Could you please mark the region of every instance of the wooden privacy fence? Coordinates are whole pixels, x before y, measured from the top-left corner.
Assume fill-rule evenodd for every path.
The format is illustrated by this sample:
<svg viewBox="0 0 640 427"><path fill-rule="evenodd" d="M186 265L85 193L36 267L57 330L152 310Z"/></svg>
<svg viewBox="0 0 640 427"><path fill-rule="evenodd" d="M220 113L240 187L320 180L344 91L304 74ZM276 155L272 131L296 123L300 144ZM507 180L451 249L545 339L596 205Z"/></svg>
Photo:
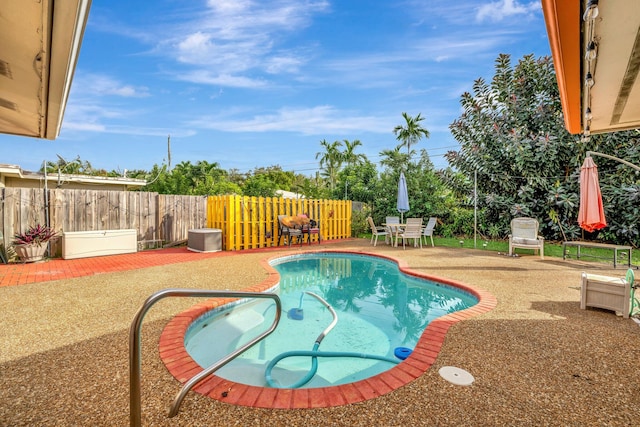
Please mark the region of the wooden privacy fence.
<svg viewBox="0 0 640 427"><path fill-rule="evenodd" d="M161 195L156 193L91 190L54 189L50 190L25 188L0 188L0 228L3 237L0 244L9 249L14 235L34 225L49 223L53 229L60 232L135 229L139 240L161 240L166 243L180 242L188 239L188 230L207 227L222 229L223 250L236 250L268 247L284 245L284 238L278 243L278 215L295 215L304 213L319 222L321 238L326 241L351 237L352 201L293 199L235 196L201 196ZM61 239L55 239L51 245L51 255L61 254ZM317 243L318 235L311 235L312 243Z"/></svg>
<svg viewBox="0 0 640 427"><path fill-rule="evenodd" d="M171 243L188 239L188 229L201 228L206 227L207 200L205 196L164 195L147 192L129 192L117 191L53 189L47 192L43 189L11 188L1 188L0 193L0 226L4 236L5 247L9 247L14 235L36 224L45 224L48 216L50 226L57 231L82 231L136 229L138 240L160 240ZM61 250L61 240L57 238L51 247L51 254L59 254Z"/></svg>
<svg viewBox="0 0 640 427"><path fill-rule="evenodd" d="M311 218L319 222L320 232L322 240L342 239L351 237L351 224L352 216L351 201L337 200L290 199L263 197L253 197L230 195L223 196L212 196L208 197L207 216L207 227L222 230L223 250L234 250L258 248L284 245L284 237L278 243L278 215L289 215L306 214ZM311 235L312 243L317 243L317 236Z"/></svg>

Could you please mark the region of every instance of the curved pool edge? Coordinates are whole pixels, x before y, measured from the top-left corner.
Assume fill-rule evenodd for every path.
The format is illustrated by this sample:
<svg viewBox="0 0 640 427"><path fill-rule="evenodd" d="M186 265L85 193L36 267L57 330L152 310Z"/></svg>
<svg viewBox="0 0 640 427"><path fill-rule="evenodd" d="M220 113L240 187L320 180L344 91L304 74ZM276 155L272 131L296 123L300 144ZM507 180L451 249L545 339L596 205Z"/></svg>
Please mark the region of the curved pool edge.
<svg viewBox="0 0 640 427"><path fill-rule="evenodd" d="M286 256L325 253L340 253L362 255L386 259L395 262L403 273L416 277L437 281L463 290L478 298L478 303L466 309L445 315L434 320L425 328L411 354L405 360L388 370L377 375L357 382L329 387L302 389L282 389L253 386L238 383L213 375L194 387L194 391L224 403L250 407L279 409L325 408L360 402L382 396L411 382L427 371L436 360L449 328L456 323L485 313L496 307L497 299L489 292L458 281L413 271L404 260L390 256L352 250L307 250L281 254L260 260L260 264L267 272L267 278L258 284L244 289L249 292L263 292L274 287L279 281L279 274L269 262ZM184 338L190 325L199 317L206 312L235 301L231 298L204 301L177 315L165 326L159 340L159 354L169 373L182 384L203 370L188 354L184 345Z"/></svg>

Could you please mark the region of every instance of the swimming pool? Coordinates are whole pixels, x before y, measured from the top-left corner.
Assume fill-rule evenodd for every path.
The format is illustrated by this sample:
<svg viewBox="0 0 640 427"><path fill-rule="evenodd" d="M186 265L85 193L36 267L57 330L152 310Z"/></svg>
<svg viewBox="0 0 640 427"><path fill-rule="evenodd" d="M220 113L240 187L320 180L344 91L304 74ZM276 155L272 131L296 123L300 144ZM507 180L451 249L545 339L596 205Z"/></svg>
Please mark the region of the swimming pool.
<svg viewBox="0 0 640 427"><path fill-rule="evenodd" d="M357 254L397 265L401 274L435 281L463 291L477 299L478 303L471 307L438 317L431 321L419 336L412 353L402 362L381 373L359 381L335 386L329 385L312 388L287 389L249 385L222 378L216 372L195 388L196 392L230 404L264 408L317 408L343 405L374 398L390 392L421 376L435 361L450 326L460 321L490 311L497 303L494 296L483 290L458 281L434 276L411 270L403 260L379 254L369 254L359 251L337 251L325 250L305 252L311 255L334 256ZM159 345L160 357L171 374L180 382L185 382L203 369L186 351L185 339L193 328L194 322L217 315L234 301L227 299L205 301L174 317L166 326L161 336ZM297 293L301 287L300 279L284 281L272 264L291 261L293 257L278 256L261 262L269 277L261 283L244 289L251 292L268 292L280 287L294 287ZM310 314L311 304L315 304L314 299L308 295L303 301L303 316ZM293 307L287 305L283 310L284 318ZM298 293L293 305L298 308L300 293ZM373 277L381 272L371 269ZM334 287L336 291L344 291L339 285ZM325 344L323 340L321 351Z"/></svg>
<svg viewBox="0 0 640 427"><path fill-rule="evenodd" d="M281 276L280 285L275 291L281 298L283 310L282 317L275 332L218 371L217 376L245 384L286 388L311 388L338 385L358 381L386 371L402 360L394 355L399 347L406 353L414 348L423 330L433 319L449 313L465 309L477 303L477 298L459 289L401 273L396 263L375 257L353 254L304 254L280 258L271 263ZM185 338L186 351L202 367L209 366L257 336L273 322L275 305L272 301L255 301L238 305L203 316L190 327ZM306 381L300 383L310 370L313 362L317 371ZM291 355L272 365L272 361L284 353Z"/></svg>

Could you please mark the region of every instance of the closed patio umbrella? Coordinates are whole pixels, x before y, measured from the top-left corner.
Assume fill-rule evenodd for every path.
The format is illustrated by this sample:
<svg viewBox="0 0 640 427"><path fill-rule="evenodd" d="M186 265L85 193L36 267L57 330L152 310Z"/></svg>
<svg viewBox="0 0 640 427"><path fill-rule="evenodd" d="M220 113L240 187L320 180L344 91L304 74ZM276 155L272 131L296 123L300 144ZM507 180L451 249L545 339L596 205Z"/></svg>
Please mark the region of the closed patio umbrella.
<svg viewBox="0 0 640 427"><path fill-rule="evenodd" d="M406 180L403 172L401 172L398 184L397 209L401 214L401 222L403 222L403 213L409 211L410 207L409 206L408 192L407 189Z"/></svg>
<svg viewBox="0 0 640 427"><path fill-rule="evenodd" d="M607 225L604 213L601 192L599 184L598 172L597 167L591 157L587 155L581 168L580 181L580 203L578 217L579 226L585 230L591 232L603 228Z"/></svg>

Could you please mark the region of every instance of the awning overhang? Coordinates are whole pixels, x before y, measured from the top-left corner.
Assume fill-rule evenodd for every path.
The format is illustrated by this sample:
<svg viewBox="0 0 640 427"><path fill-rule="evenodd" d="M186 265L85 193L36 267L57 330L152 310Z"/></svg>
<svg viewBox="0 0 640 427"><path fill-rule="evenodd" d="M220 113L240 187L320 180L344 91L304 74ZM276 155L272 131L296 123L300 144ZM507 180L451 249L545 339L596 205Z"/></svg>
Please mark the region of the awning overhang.
<svg viewBox="0 0 640 427"><path fill-rule="evenodd" d="M640 70L640 0L541 0L561 98L566 129L573 134L600 133L640 128L640 82L637 77ZM582 18L589 5L597 4L598 16L592 20ZM595 48L595 58L587 58L586 51L592 41ZM590 87L585 84L587 73L591 73L594 84Z"/></svg>
<svg viewBox="0 0 640 427"><path fill-rule="evenodd" d="M55 139L59 134L89 12L91 0L66 0L62 1L48 0L35 1L15 0L4 0L0 9L0 89L0 133L49 139Z"/></svg>

